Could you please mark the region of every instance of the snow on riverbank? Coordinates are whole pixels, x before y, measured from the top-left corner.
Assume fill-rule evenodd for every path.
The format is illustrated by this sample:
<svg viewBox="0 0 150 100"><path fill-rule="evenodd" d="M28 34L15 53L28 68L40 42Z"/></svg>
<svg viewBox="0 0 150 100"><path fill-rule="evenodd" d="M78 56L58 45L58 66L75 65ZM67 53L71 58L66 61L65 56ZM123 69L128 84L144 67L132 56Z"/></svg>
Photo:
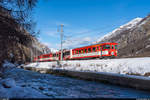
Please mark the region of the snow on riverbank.
<svg viewBox="0 0 150 100"><path fill-rule="evenodd" d="M0 78L0 98L47 98L47 96L43 95L43 94L36 90L31 87L25 85L21 85L26 83L23 82L17 83L15 79L15 77L10 77L12 78L6 77L12 74L9 73L13 73L18 74L13 71L17 70L16 68L16 64L13 64L7 61L5 61L4 65L3 63L4 71L3 76L4 77Z"/></svg>
<svg viewBox="0 0 150 100"><path fill-rule="evenodd" d="M101 72L108 72L112 73L127 74L133 74L142 75L146 75L150 74L150 57L144 57L142 58L130 58L114 59L110 59L94 60L80 60L68 61L64 61L60 62L61 66L61 68L58 63L59 62L40 62L32 63L24 66L27 67L32 67L43 68L58 69L62 69L76 71L84 71Z"/></svg>
<svg viewBox="0 0 150 100"><path fill-rule="evenodd" d="M0 98L148 98L150 97L150 93L148 92L136 90L129 88L121 87L113 85L103 84L104 83L93 82L75 79L70 78L66 77L56 76L48 74L43 74L31 71L26 70L19 68L8 66L13 64L9 63L10 62L5 62L5 70L2 79L0 79Z"/></svg>

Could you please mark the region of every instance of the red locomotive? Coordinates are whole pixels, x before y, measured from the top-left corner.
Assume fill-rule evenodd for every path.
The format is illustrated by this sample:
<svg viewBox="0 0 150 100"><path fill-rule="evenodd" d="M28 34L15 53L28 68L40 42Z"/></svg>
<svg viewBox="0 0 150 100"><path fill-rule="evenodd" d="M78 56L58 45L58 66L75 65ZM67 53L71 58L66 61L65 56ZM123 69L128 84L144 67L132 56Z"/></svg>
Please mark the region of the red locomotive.
<svg viewBox="0 0 150 100"><path fill-rule="evenodd" d="M119 44L115 43L100 43L102 44L98 44L87 46L82 47L68 50L63 50L63 60L73 60L88 59L97 58L112 57L116 57L117 55L117 45ZM34 58L34 61L55 61L60 60L61 56L61 52L59 50L59 52L47 54L41 55L37 57Z"/></svg>

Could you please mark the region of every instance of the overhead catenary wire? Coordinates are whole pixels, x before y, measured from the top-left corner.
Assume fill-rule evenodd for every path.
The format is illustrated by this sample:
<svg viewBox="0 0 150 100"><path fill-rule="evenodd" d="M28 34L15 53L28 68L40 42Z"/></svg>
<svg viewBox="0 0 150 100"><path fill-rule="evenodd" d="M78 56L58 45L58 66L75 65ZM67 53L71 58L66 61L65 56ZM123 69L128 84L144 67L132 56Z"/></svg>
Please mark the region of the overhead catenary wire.
<svg viewBox="0 0 150 100"><path fill-rule="evenodd" d="M90 33L94 33L95 37L95 39L97 39L101 36L99 35L100 36L96 36L101 33L108 33L112 30L112 26L119 27L115 25L118 25L115 23L113 24L112 24L102 27L94 28L94 29L83 32L68 32L65 34L63 34L64 41L62 42L64 43L71 42L75 41L74 42L77 40L73 38L78 38L79 37L80 38L84 36L85 37L90 35L94 35ZM84 34L85 33L87 34ZM76 34L78 35L75 35Z"/></svg>
<svg viewBox="0 0 150 100"><path fill-rule="evenodd" d="M60 37L61 35L61 62L63 59L63 26L65 25L61 24L60 27L61 25Z"/></svg>
<svg viewBox="0 0 150 100"><path fill-rule="evenodd" d="M96 28L88 31L85 31L85 32L79 32L80 33L68 32L68 34L73 33L73 34L70 35L66 35L66 34L64 36L65 38L74 38L74 37L80 37L88 34L90 34L94 32L95 32L94 34L96 35L100 33L106 33L106 31L109 31L110 30L110 26L114 26L115 24L112 24L108 26L105 26L105 27L99 27L99 28ZM95 32L95 31L103 30L99 32ZM78 34L76 36L74 34ZM86 34L83 33L86 33ZM108 32L107 32L108 33Z"/></svg>
<svg viewBox="0 0 150 100"><path fill-rule="evenodd" d="M69 37L76 37L74 34L79 34L76 36L79 37L85 34L84 33L86 33L86 34L90 33L90 34L94 32L95 32L94 34L96 35L100 33L109 33L112 30L112 26L115 26L116 28L119 27L120 25L118 26L118 24L117 23L111 24L110 25L106 25L107 26L98 27L84 32L69 32L67 34L73 33L72 35L69 35ZM95 31L99 31L100 30L100 32L95 32ZM126 22L123 22L123 23L126 23ZM120 23L120 21L118 21ZM66 36L67 37L68 35ZM103 30L101 31L101 30ZM122 24L121 24L122 25Z"/></svg>

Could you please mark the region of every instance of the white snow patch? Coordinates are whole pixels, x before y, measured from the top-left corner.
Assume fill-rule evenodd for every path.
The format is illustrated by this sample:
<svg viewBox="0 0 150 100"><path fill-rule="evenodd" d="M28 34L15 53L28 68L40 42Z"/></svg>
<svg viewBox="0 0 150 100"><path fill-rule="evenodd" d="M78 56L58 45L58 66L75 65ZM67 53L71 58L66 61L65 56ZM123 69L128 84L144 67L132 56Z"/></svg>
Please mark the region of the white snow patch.
<svg viewBox="0 0 150 100"><path fill-rule="evenodd" d="M13 53L11 53L9 54L12 59L14 57Z"/></svg>
<svg viewBox="0 0 150 100"><path fill-rule="evenodd" d="M2 78L0 78L0 98L46 98L48 97L44 95L31 87L25 86L27 87L21 87L20 84L16 84L15 80L13 78L9 78L5 77L4 79ZM3 66L5 69L5 73L3 74L7 74L7 72L12 72L12 74L15 69L16 69L16 65L18 64L13 64L6 60L5 59ZM17 74L16 72L15 74Z"/></svg>
<svg viewBox="0 0 150 100"><path fill-rule="evenodd" d="M58 67L57 62L48 62L32 63L25 66L26 67L36 67L40 68L57 69L62 69L76 71L82 71L99 72L108 72L112 73L127 74L133 74L131 73L143 75L150 72L150 57L144 57L142 58L127 58L117 59L113 59L91 60L82 60L68 61L64 61L60 62L62 66L63 67Z"/></svg>
<svg viewBox="0 0 150 100"><path fill-rule="evenodd" d="M148 18L138 25L138 27L142 27L140 26L142 25L149 21L150 19L150 17L148 17Z"/></svg>
<svg viewBox="0 0 150 100"><path fill-rule="evenodd" d="M15 67L16 65L9 62L10 61L5 60L3 66L4 67Z"/></svg>
<svg viewBox="0 0 150 100"><path fill-rule="evenodd" d="M32 66L39 68L52 68L57 67L57 62L34 62L36 63L32 63L24 66L29 67L34 67Z"/></svg>
<svg viewBox="0 0 150 100"><path fill-rule="evenodd" d="M124 27L128 28L132 28L134 26L144 18L140 18L138 17L134 19L129 22L128 23L121 26L120 27L120 28L124 28Z"/></svg>
<svg viewBox="0 0 150 100"><path fill-rule="evenodd" d="M24 87L16 86L9 88L4 88L0 83L0 98L45 98L47 97L34 89L28 87Z"/></svg>
<svg viewBox="0 0 150 100"><path fill-rule="evenodd" d="M50 48L50 51L53 53L55 53L59 51L59 50L52 48Z"/></svg>
<svg viewBox="0 0 150 100"><path fill-rule="evenodd" d="M148 45L144 48L149 48L150 46L150 45Z"/></svg>
<svg viewBox="0 0 150 100"><path fill-rule="evenodd" d="M23 82L23 81L18 84L13 78L9 78L5 77L4 79L0 79L0 98L47 98L47 96L46 96L40 92L36 90L31 87L27 86L25 87L21 87L21 84L24 84L22 83L27 84ZM14 70L10 69L5 69L9 72L10 70L13 74L14 73L13 71L17 69L15 68L12 69Z"/></svg>
<svg viewBox="0 0 150 100"><path fill-rule="evenodd" d="M1 84L4 84L8 87L15 87L16 85L14 79L10 78L6 78L8 79L4 79L0 81Z"/></svg>

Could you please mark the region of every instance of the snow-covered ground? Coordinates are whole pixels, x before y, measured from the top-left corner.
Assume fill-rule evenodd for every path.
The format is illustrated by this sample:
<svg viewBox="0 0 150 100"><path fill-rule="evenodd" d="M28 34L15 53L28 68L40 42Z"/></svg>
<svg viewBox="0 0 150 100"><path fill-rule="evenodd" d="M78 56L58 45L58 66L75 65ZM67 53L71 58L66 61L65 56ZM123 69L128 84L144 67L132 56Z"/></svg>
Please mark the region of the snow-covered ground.
<svg viewBox="0 0 150 100"><path fill-rule="evenodd" d="M4 62L6 63L2 66L5 67L4 73L2 78L0 78L0 98L98 98L96 97L101 98L99 97L106 98L148 98L150 97L150 93L148 92L136 90L129 88L121 87L113 85L100 83L88 81L73 79L72 78L56 76L48 74L42 74L35 72L30 71L14 67L17 66L8 62Z"/></svg>
<svg viewBox="0 0 150 100"><path fill-rule="evenodd" d="M25 83L16 83L15 78L16 77L8 77L6 76L12 75L14 75L8 72L11 72L17 75L18 74L12 71L16 70L16 65L18 64L14 64L7 62L9 61L5 61L5 64L4 62L3 66L5 69L3 74L2 76L4 77L0 77L0 98L47 98L47 96L34 89L31 87L26 86Z"/></svg>
<svg viewBox="0 0 150 100"><path fill-rule="evenodd" d="M24 66L27 67L36 67L41 68L58 69L62 69L76 71L83 71L100 72L108 72L112 73L127 74L145 75L149 76L148 75L150 72L150 57L145 57L141 58L130 58L114 59L109 59L93 60L80 60L68 61L64 61L60 62L61 66L61 68L58 63L59 62L37 62L26 65Z"/></svg>

